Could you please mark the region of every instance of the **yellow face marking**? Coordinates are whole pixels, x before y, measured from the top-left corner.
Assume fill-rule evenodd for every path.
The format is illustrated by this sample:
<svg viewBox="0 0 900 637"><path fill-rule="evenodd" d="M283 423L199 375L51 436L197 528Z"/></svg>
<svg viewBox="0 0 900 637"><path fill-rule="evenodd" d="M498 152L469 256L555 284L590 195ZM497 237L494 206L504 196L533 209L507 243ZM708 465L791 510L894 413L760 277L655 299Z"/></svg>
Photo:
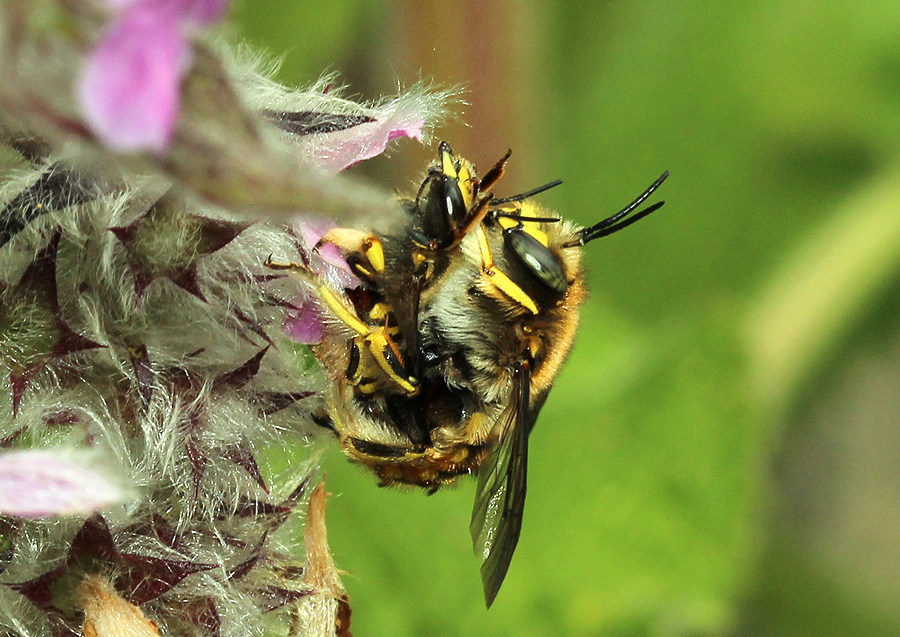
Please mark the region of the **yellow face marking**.
<svg viewBox="0 0 900 637"><path fill-rule="evenodd" d="M488 241L483 226L478 226L476 231L481 253L483 274L490 282L504 294L535 315L539 314L538 309L534 301L520 287L501 271L494 266L492 255Z"/></svg>
<svg viewBox="0 0 900 637"><path fill-rule="evenodd" d="M385 268L385 261L383 249L381 242L377 237L371 236L363 243L363 253L376 272L382 274Z"/></svg>
<svg viewBox="0 0 900 637"><path fill-rule="evenodd" d="M525 200L520 203L519 212L522 217L537 217L541 216L537 208L533 203L528 200Z"/></svg>
<svg viewBox="0 0 900 637"><path fill-rule="evenodd" d="M549 238L547 234L541 230L531 224L525 224L524 232L530 235L538 241L542 245L545 247L549 247Z"/></svg>
<svg viewBox="0 0 900 637"><path fill-rule="evenodd" d="M472 208L474 196L474 189L473 185L474 177L474 169L469 162L461 158L458 181L467 211Z"/></svg>
<svg viewBox="0 0 900 637"><path fill-rule="evenodd" d="M467 210L472 208L474 197L474 169L469 162L461 158L457 160L448 150L441 153L441 168L442 174L456 181L462 195L465 206Z"/></svg>
<svg viewBox="0 0 900 637"><path fill-rule="evenodd" d="M497 220L499 224L504 230L511 229L518 226L520 222L518 220L507 217L499 217Z"/></svg>
<svg viewBox="0 0 900 637"><path fill-rule="evenodd" d="M537 210L531 205L527 205L527 201L520 207L500 208L502 212L517 215L521 219L515 219L507 217L499 217L497 220L499 224L505 231L517 227L521 227L523 231L530 235L545 247L549 247L549 236L542 230L539 222L527 221L528 217L537 217Z"/></svg>
<svg viewBox="0 0 900 637"><path fill-rule="evenodd" d="M453 179L459 180L459 174L456 167L456 163L451 153L445 150L441 155L441 169L443 174Z"/></svg>

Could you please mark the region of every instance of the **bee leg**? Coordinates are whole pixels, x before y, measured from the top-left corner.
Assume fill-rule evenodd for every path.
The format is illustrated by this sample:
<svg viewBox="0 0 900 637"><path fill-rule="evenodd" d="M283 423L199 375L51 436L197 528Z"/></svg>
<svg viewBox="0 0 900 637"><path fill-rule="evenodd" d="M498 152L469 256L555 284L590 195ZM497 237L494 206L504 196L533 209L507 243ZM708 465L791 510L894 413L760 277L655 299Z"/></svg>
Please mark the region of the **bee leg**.
<svg viewBox="0 0 900 637"><path fill-rule="evenodd" d="M350 307L327 286L319 285L317 289L320 298L339 319L358 334L358 338L351 342L351 363L355 355L358 359L360 349L364 347L384 374L407 394L414 395L418 390L418 381L407 373L397 346L388 333L374 330L362 321ZM359 360L353 363L354 370L347 370L354 377L363 378L365 365Z"/></svg>
<svg viewBox="0 0 900 637"><path fill-rule="evenodd" d="M368 350L377 364L389 379L402 389L409 395L415 395L418 391L418 380L407 373L401 357L394 341L386 334L378 332L372 332L364 339Z"/></svg>
<svg viewBox="0 0 900 637"><path fill-rule="evenodd" d="M319 297L340 320L362 337L362 343L377 365L391 381L409 395L418 393L418 380L407 373L400 353L396 344L389 334L390 329L387 325L387 313L383 310L385 321L385 331L376 331L362 321L346 301L324 284L318 284L317 289ZM353 369L348 369L348 375L362 379L363 371L359 358L360 343L355 339L351 344L351 359ZM276 263L269 257L266 261L267 266L273 269L280 269L298 272L309 272L304 266L293 263ZM368 253L376 255L375 261L383 272L383 252L377 238L372 237L376 243L369 244Z"/></svg>
<svg viewBox="0 0 900 637"><path fill-rule="evenodd" d="M324 408L321 408L311 414L312 421L317 425L332 432L336 435L339 435L337 430L334 425L333 421L327 412Z"/></svg>
<svg viewBox="0 0 900 637"><path fill-rule="evenodd" d="M504 174L506 164L512 153L510 148L503 157L484 175L479 184L479 190L483 192L491 189Z"/></svg>
<svg viewBox="0 0 900 637"><path fill-rule="evenodd" d="M476 231L479 241L482 264L482 274L494 287L534 315L538 315L538 309L536 303L526 292L495 265L490 247L486 236L483 227L477 226Z"/></svg>
<svg viewBox="0 0 900 637"><path fill-rule="evenodd" d="M361 321L354 310L348 306L349 302L336 295L327 285L319 284L316 290L321 300L327 305L334 315L359 335L366 336L371 332L371 328Z"/></svg>
<svg viewBox="0 0 900 637"><path fill-rule="evenodd" d="M468 216L465 224L457 233L454 245L457 245L470 232L476 227L480 225L488 213L491 196L485 198L480 200Z"/></svg>
<svg viewBox="0 0 900 637"><path fill-rule="evenodd" d="M506 164L513 151L508 150L506 154L490 169L480 181L475 190L477 197L467 215L464 223L461 228L457 230L454 245L458 244L463 238L483 221L488 212L490 203L493 197L490 190L504 174Z"/></svg>
<svg viewBox="0 0 900 637"><path fill-rule="evenodd" d="M279 262L273 261L271 253L266 259L263 265L271 269L276 270L302 271L306 271L307 267L302 264L289 261L285 262Z"/></svg>

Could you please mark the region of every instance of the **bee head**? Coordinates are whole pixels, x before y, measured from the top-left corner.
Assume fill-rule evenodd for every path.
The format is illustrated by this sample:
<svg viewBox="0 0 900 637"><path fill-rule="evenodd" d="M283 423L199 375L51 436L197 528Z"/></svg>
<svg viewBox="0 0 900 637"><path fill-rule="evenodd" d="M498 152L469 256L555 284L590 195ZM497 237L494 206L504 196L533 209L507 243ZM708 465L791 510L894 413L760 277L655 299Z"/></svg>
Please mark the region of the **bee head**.
<svg viewBox="0 0 900 637"><path fill-rule="evenodd" d="M439 161L431 167L416 196L414 213L418 218L418 224L416 240L425 246L435 249L442 249L450 246L455 241L460 230L466 224L477 195L478 183L474 168L466 159L456 157L447 142L441 142L439 149Z"/></svg>
<svg viewBox="0 0 900 637"><path fill-rule="evenodd" d="M492 208L488 215L489 219L497 222L503 229L504 244L510 254L514 255L517 261L531 277L549 291L560 294L564 293L568 286L565 270L558 256L551 250L548 236L541 228L542 224L559 222L559 218L538 216L536 207L528 198L561 184L561 179L548 184L522 194L502 199L494 199L491 203Z"/></svg>
<svg viewBox="0 0 900 637"><path fill-rule="evenodd" d="M562 180L556 180L527 192L501 199L493 199L490 203L491 207L488 218L499 222L503 229L504 243L508 250L534 279L549 291L560 294L565 292L568 285L564 267L558 254L551 249L546 233L541 230L541 224L559 222L558 218L540 217L529 199L534 196L560 184ZM644 201L664 182L668 175L667 170L636 199L614 215L576 233L575 238L563 244L563 248L580 247L595 239L615 233L659 209L665 202L658 202L632 215Z"/></svg>

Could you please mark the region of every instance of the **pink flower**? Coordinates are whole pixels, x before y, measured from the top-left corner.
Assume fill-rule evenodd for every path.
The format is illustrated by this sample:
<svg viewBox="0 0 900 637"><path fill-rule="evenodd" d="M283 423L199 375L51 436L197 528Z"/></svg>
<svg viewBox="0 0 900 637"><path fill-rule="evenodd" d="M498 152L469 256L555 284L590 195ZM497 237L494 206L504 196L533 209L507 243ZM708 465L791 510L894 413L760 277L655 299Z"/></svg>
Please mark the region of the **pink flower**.
<svg viewBox="0 0 900 637"><path fill-rule="evenodd" d="M400 137L408 137L421 141L425 124L424 114L415 108L418 104L401 102L378 111L373 121L362 123L346 129L322 135L323 141L312 147L312 161L318 167L329 172L339 172L357 163L374 157L384 152L389 142Z"/></svg>
<svg viewBox="0 0 900 637"><path fill-rule="evenodd" d="M319 344L325 337L325 327L324 320L317 302L311 297L307 296L294 299L297 310L289 310L286 314L283 326L285 335L291 340L298 343L309 345Z"/></svg>
<svg viewBox="0 0 900 637"><path fill-rule="evenodd" d="M305 218L297 224L296 228L300 235L301 242L300 249L307 255L312 269L319 277L338 286L348 288L357 288L360 282L353 273L337 246L327 242L314 249L322 237L332 228L337 225L331 220L315 218Z"/></svg>
<svg viewBox="0 0 900 637"><path fill-rule="evenodd" d="M171 138L178 113L180 80L190 63L189 30L209 26L221 16L229 0L107 0L110 7L118 12L85 63L82 75L76 87L77 96L88 125L99 139L113 150L127 152L164 150Z"/></svg>
<svg viewBox="0 0 900 637"><path fill-rule="evenodd" d="M335 245L326 243L313 250L317 243L334 224L332 221L310 218L298 223L296 227L300 235L299 249L311 268L320 278L336 288L355 288L359 286L359 281ZM284 333L293 341L304 344L317 344L325 337L325 321L321 308L315 299L307 294L298 295L292 302L299 309L287 311L283 325Z"/></svg>

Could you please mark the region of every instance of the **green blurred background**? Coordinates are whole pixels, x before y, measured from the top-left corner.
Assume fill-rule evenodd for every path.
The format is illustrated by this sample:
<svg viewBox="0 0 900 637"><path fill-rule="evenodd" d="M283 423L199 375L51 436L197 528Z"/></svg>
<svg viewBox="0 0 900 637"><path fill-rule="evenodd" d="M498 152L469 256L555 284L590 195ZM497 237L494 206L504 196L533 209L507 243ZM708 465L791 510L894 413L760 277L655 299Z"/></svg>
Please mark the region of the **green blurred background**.
<svg viewBox="0 0 900 637"><path fill-rule="evenodd" d="M498 194L513 194L561 176L566 184L540 197L542 202L587 225L626 204L666 168L673 173L659 194L669 202L658 214L586 250L591 292L576 347L532 435L529 494L521 543L497 603L486 613L468 530L474 483L436 494L377 489L374 480L331 448L326 454L331 545L351 596L355 635L900 635L900 215L900 4L895 0L799 0L540 2L437 2L237 0L233 8L234 34L283 59L280 81L301 86L325 71L337 71L355 95L373 98L422 79L464 90L455 113L435 134L482 168L491 164L510 146L515 152ZM390 155L354 169L397 191L410 192L435 150L405 140Z"/></svg>

